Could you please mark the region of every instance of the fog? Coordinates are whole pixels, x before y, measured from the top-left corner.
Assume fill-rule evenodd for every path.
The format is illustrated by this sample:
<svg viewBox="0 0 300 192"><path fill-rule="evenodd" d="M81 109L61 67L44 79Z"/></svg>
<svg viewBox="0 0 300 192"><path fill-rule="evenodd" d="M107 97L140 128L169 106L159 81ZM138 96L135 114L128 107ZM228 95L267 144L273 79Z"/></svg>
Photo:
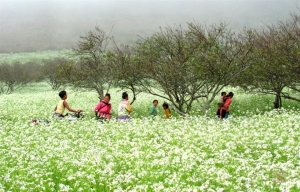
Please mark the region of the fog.
<svg viewBox="0 0 300 192"><path fill-rule="evenodd" d="M254 28L279 21L284 21L290 17L289 14L299 12L297 8L300 4L300 0L193 0L123 0L64 0L0 0L0 53L19 52L28 52L48 50L69 49L76 45L80 36L93 29L97 26L114 36L117 42L126 44L130 44L137 40L139 36L145 37L151 35L161 27L179 25L186 27L186 22L194 22L209 25L215 23L226 22L234 30L240 30L245 27Z"/></svg>

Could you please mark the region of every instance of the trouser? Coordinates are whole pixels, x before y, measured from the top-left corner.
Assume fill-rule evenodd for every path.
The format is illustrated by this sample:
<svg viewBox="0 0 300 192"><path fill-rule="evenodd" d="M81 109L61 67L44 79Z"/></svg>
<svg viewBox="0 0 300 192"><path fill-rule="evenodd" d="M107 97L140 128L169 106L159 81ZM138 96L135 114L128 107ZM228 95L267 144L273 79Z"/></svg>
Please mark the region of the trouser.
<svg viewBox="0 0 300 192"><path fill-rule="evenodd" d="M121 121L129 120L131 118L128 116L118 116L118 120Z"/></svg>
<svg viewBox="0 0 300 192"><path fill-rule="evenodd" d="M224 119L227 119L228 118L230 114L229 112L230 111L226 112Z"/></svg>
<svg viewBox="0 0 300 192"><path fill-rule="evenodd" d="M55 112L53 115L53 117L65 118L63 117L65 116L59 113Z"/></svg>

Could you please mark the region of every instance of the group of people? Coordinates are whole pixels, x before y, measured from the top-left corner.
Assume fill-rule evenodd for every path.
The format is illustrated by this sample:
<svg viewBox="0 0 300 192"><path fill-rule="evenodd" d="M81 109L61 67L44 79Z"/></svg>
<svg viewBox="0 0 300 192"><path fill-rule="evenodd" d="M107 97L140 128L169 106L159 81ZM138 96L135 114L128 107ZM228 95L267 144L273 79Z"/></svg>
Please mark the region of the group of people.
<svg viewBox="0 0 300 192"><path fill-rule="evenodd" d="M111 118L111 109L112 109L110 101L110 94L107 93L103 99L98 103L94 109L95 114L96 118L105 120ZM128 101L128 96L127 92L123 92L122 95L122 100L119 104L118 109L118 121L122 121L130 119L130 114L132 111L132 107ZM157 110L158 100L153 100L153 105L150 109L150 115L153 119L154 118L156 117L158 113ZM167 103L163 103L163 108L165 112L165 118L169 118L171 117L171 113L169 107Z"/></svg>
<svg viewBox="0 0 300 192"><path fill-rule="evenodd" d="M157 110L158 100L154 100L153 102L153 106L150 109L150 115L153 119L154 118L157 116ZM169 108L169 105L168 104L164 102L162 105L164 112L164 117L168 119L169 118L171 117L171 112Z"/></svg>
<svg viewBox="0 0 300 192"><path fill-rule="evenodd" d="M95 106L94 111L97 119L106 120L111 118L112 117L111 112L112 106L110 102L110 94L107 93L101 101ZM118 120L123 121L130 119L130 114L132 111L132 107L129 102L128 100L128 96L127 92L123 92L122 95L122 99L119 105L118 110Z"/></svg>
<svg viewBox="0 0 300 192"><path fill-rule="evenodd" d="M111 98L109 93L107 93L94 108L95 116L96 114L97 119L106 120L112 117L111 113L112 107L110 100ZM232 101L234 94L230 91L227 95L226 92L221 92L221 96L218 102L218 109L216 113L217 116L222 119L227 119L229 116L229 107ZM127 92L122 92L122 99L118 107L118 121L124 121L130 119L130 114L132 111L132 107L128 100L128 96ZM55 117L64 118L64 111L66 107L70 112L77 113L81 111L80 109L76 110L71 108L68 104L66 100L67 99L67 95L66 91L59 92L59 96L61 99L55 107L54 112ZM153 105L150 109L150 117L155 118L158 114L157 110L158 100L154 100ZM164 114L165 118L171 118L171 112L168 104L164 102L162 106L164 110Z"/></svg>
<svg viewBox="0 0 300 192"><path fill-rule="evenodd" d="M230 114L229 111L229 107L232 101L233 96L234 96L233 92L229 92L227 95L226 92L221 92L221 96L219 100L218 101L218 109L216 114L219 118L223 119L227 119L228 118Z"/></svg>
<svg viewBox="0 0 300 192"><path fill-rule="evenodd" d="M103 120L107 120L111 118L112 116L111 112L112 108L112 106L110 102L111 97L109 93L107 93L94 108L94 111L97 119ZM82 111L80 109L76 110L71 108L68 104L66 100L67 99L67 95L66 91L62 91L58 93L61 99L55 107L53 116L61 118L64 118L64 110L67 108L70 112L74 112L77 113ZM132 107L129 102L128 100L128 96L127 92L123 92L122 95L122 99L118 107L118 120L121 121L125 121L129 119L130 119L130 114L132 111ZM154 100L153 105L150 109L150 116L153 118L157 116L157 110L158 100ZM163 103L163 108L165 112L165 118L170 118L171 116L171 112L167 103Z"/></svg>

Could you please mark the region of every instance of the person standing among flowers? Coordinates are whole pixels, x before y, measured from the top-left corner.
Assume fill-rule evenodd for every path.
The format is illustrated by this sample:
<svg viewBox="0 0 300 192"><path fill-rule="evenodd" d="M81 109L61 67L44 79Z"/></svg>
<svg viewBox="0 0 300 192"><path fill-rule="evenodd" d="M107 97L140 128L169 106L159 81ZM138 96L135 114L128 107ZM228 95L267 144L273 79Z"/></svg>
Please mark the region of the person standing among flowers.
<svg viewBox="0 0 300 192"><path fill-rule="evenodd" d="M227 98L224 104L224 109L225 107L226 113L224 119L227 119L229 116L230 115L229 110L230 104L232 103L232 99L234 95L233 92L229 92L229 95L228 93Z"/></svg>
<svg viewBox="0 0 300 192"><path fill-rule="evenodd" d="M110 102L109 103L110 99L110 94L108 93L106 94L105 94L104 98L98 103L94 109L95 114L97 119L109 119L111 118L111 114L110 112L112 108L112 106Z"/></svg>
<svg viewBox="0 0 300 192"><path fill-rule="evenodd" d="M119 105L118 110L118 120L120 121L129 120L130 118L130 114L132 111L132 107L128 101L128 96L127 92L123 92L122 95L122 100Z"/></svg>

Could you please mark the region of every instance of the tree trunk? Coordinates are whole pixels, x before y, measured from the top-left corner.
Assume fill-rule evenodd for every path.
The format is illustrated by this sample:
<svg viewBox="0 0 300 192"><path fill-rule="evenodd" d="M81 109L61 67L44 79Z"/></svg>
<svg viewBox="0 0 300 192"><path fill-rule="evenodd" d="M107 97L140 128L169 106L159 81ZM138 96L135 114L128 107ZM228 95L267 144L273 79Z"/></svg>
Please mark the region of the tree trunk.
<svg viewBox="0 0 300 192"><path fill-rule="evenodd" d="M137 95L134 85L131 84L130 87L131 87L131 91L133 95L133 97L130 103L130 105L132 105L136 99Z"/></svg>
<svg viewBox="0 0 300 192"><path fill-rule="evenodd" d="M130 105L132 105L136 99L136 95L134 91L133 93L133 98L130 103Z"/></svg>
<svg viewBox="0 0 300 192"><path fill-rule="evenodd" d="M205 102L204 107L205 117L207 117L209 112L209 102L207 102L209 101Z"/></svg>
<svg viewBox="0 0 300 192"><path fill-rule="evenodd" d="M99 96L100 101L102 98L103 100L104 94L104 93L103 89L99 90L101 89L98 89L96 90Z"/></svg>
<svg viewBox="0 0 300 192"><path fill-rule="evenodd" d="M277 92L275 96L274 107L274 109L280 109L282 106L282 102L280 92Z"/></svg>

